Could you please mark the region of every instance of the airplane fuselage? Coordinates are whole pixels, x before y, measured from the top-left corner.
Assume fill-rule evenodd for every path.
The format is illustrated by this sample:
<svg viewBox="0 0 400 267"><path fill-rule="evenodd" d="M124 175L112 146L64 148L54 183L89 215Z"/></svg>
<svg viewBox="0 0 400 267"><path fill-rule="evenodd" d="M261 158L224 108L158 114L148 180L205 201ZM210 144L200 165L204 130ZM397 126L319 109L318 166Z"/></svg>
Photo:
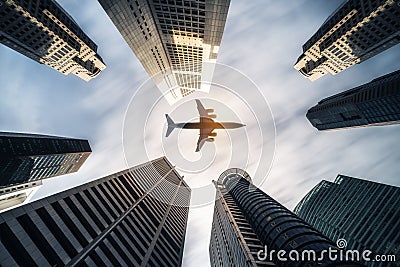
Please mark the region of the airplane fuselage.
<svg viewBox="0 0 400 267"><path fill-rule="evenodd" d="M187 123L176 123L176 128L189 129L230 129L239 128L244 126L244 124L237 123L233 122L220 122L222 123L216 122L189 122Z"/></svg>
<svg viewBox="0 0 400 267"><path fill-rule="evenodd" d="M215 111L212 109L205 109L204 107L198 99L196 99L197 106L198 112L200 116L198 122L175 123L171 117L167 114L165 114L167 122L167 126L166 137L170 135L174 129L178 128L183 129L188 129L199 130L199 136L195 152L199 152L203 145L207 142L214 142L217 133L212 131L219 129L230 129L239 128L245 126L244 124L233 122L216 122L212 119L217 117L215 114L210 114Z"/></svg>

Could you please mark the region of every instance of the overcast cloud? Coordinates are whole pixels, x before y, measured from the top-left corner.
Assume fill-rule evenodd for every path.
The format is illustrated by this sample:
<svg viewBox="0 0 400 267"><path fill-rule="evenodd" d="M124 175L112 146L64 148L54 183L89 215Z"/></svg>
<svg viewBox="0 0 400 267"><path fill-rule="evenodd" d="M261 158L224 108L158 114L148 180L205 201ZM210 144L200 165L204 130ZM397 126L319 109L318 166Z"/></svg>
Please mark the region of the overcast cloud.
<svg viewBox="0 0 400 267"><path fill-rule="evenodd" d="M276 125L276 144L275 159L269 176L261 187L266 192L290 209L314 186L323 179L333 180L338 173L399 186L400 161L399 126L373 127L325 132L317 132L305 118L305 112L322 98L362 84L387 73L399 69L400 49L398 45L363 63L352 67L335 76L328 75L314 82L307 81L292 66L302 51L301 47L342 1L293 0L232 0L218 61L242 71L257 84L270 104ZM59 0L60 4L72 15L81 27L99 47L98 51L107 65L107 69L88 84L74 76L65 76L43 65L37 63L4 46L0 46L0 131L40 133L88 139L94 152L77 173L46 180L34 199L43 197L126 168L122 141L124 117L131 97L148 76L132 52L97 1ZM213 204L200 208L190 209L183 266L203 266L209 261L208 248L213 208ZM140 155L128 164L137 164L147 160L147 155ZM216 173L212 179L217 179L220 173ZM140 136L134 142L141 142ZM159 148L156 144L153 151Z"/></svg>

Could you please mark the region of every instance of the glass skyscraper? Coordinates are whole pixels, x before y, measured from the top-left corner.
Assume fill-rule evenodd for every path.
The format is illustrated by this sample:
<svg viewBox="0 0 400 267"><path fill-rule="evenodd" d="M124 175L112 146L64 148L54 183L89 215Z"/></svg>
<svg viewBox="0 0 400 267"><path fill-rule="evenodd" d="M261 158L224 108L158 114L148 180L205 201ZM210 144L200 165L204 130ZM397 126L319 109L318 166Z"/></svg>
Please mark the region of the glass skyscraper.
<svg viewBox="0 0 400 267"><path fill-rule="evenodd" d="M376 255L395 255L397 262L400 258L400 188L388 185L342 175L338 175L334 182L324 180L317 185L299 202L294 211L297 215L309 223L319 231L333 240L344 238L347 242L347 249L352 249L360 251L368 250L372 251L371 259ZM367 262L367 266L399 266L390 262Z"/></svg>
<svg viewBox="0 0 400 267"><path fill-rule="evenodd" d="M66 75L73 74L86 81L89 81L100 73L106 67L102 59L97 53L97 46L83 31L69 14L54 0L0 0L0 42L12 49L38 62L46 65Z"/></svg>
<svg viewBox="0 0 400 267"><path fill-rule="evenodd" d="M400 123L400 70L391 73L375 79L368 83L321 100L317 105L308 110L307 117L313 126L320 130L379 125L387 125Z"/></svg>
<svg viewBox="0 0 400 267"><path fill-rule="evenodd" d="M360 63L393 46L400 42L399 33L400 35L400 0L345 0L326 20L318 30L303 46L303 53L298 59L294 67L304 76L313 81L329 73L334 75L355 64Z"/></svg>
<svg viewBox="0 0 400 267"><path fill-rule="evenodd" d="M91 149L88 141L86 140L44 135L19 133L0 132L0 188L6 186L19 184L75 172L82 166L91 153Z"/></svg>
<svg viewBox="0 0 400 267"><path fill-rule="evenodd" d="M173 267L181 265L188 213L191 191L182 178L164 157L140 165L39 200L0 214L0 266L169 266Z"/></svg>
<svg viewBox="0 0 400 267"><path fill-rule="evenodd" d="M265 247L276 252L282 250L289 254L292 249L301 253L307 250L313 250L317 254L336 246L330 240L265 193L253 185L250 177L244 170L233 168L223 172L215 183L216 191L216 197L209 250L211 266L270 266L274 263L278 266L311 266L305 264L316 264L316 262L302 260L285 262L278 259L276 255L271 258L264 259L259 255L264 256L260 251L264 251ZM319 266L360 266L356 263L341 261L334 262L324 258Z"/></svg>
<svg viewBox="0 0 400 267"><path fill-rule="evenodd" d="M112 21L120 32L147 72L153 79L155 83L166 99L171 104L197 90L205 92L209 91L212 76L221 41L229 6L231 0L216 0L212 1L204 0L98 0Z"/></svg>

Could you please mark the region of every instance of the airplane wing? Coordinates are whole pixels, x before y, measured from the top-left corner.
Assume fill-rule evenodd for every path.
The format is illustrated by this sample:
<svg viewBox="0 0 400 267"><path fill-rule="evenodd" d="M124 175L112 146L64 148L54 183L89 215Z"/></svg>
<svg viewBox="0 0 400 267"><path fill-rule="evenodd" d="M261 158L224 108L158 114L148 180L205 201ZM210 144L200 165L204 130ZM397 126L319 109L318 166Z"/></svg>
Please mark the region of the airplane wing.
<svg viewBox="0 0 400 267"><path fill-rule="evenodd" d="M208 115L208 113L200 101L201 100L196 99L197 107L200 117L207 117Z"/></svg>
<svg viewBox="0 0 400 267"><path fill-rule="evenodd" d="M206 141L209 137L209 134L215 129L200 129L200 133L199 138L197 143L196 152L199 152L202 147Z"/></svg>
<svg viewBox="0 0 400 267"><path fill-rule="evenodd" d="M200 100L196 99L197 107L200 117L201 118L215 118L217 117L216 114L212 114L214 111L214 109L205 109Z"/></svg>
<svg viewBox="0 0 400 267"><path fill-rule="evenodd" d="M196 99L197 107L200 117L200 123L206 123L210 124L215 122L211 119L217 117L209 112L213 112L213 109L205 109L200 100ZM209 137L211 136L215 136L217 134L212 134L213 129L215 128L200 128L200 132L198 141L197 143L196 152L199 152L202 147L206 141L213 141L214 139Z"/></svg>
<svg viewBox="0 0 400 267"><path fill-rule="evenodd" d="M203 145L204 145L206 137L199 136L198 143L197 141L197 146L195 152L199 152Z"/></svg>

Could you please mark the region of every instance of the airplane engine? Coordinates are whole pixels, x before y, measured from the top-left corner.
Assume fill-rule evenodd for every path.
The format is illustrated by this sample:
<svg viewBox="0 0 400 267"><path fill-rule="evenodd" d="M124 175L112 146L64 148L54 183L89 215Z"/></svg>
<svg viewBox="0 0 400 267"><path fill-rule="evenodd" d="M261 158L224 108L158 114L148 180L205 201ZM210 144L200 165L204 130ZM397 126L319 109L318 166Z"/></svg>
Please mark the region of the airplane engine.
<svg viewBox="0 0 400 267"><path fill-rule="evenodd" d="M214 138L208 138L204 141L210 142L214 142Z"/></svg>
<svg viewBox="0 0 400 267"><path fill-rule="evenodd" d="M206 112L209 113L213 113L214 111L214 109L206 109Z"/></svg>
<svg viewBox="0 0 400 267"><path fill-rule="evenodd" d="M209 114L208 117L211 118L215 118L218 116L215 114Z"/></svg>
<svg viewBox="0 0 400 267"><path fill-rule="evenodd" d="M213 137L217 136L217 133L213 133L215 132L207 134L210 136L208 137Z"/></svg>

